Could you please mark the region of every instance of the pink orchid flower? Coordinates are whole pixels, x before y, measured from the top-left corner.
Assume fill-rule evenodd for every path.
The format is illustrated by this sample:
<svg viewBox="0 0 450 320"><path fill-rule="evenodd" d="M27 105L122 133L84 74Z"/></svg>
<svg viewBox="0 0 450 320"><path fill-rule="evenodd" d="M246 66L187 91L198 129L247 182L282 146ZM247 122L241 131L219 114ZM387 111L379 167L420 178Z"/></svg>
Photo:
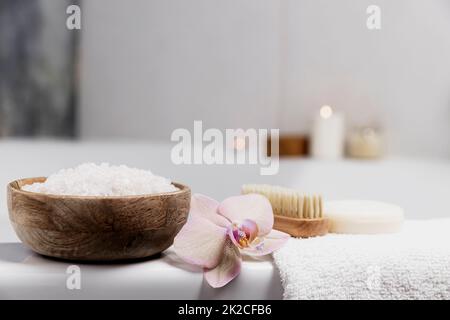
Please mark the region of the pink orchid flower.
<svg viewBox="0 0 450 320"><path fill-rule="evenodd" d="M240 273L241 265L241 254L257 256L269 254L283 245L290 235L272 229L274 220L271 204L264 196L257 194L251 194L231 197L226 199L221 203L200 194L192 196L189 218L174 240L174 249L177 255L187 262L204 268L204 276L208 283L215 288L224 286L232 280Z"/></svg>

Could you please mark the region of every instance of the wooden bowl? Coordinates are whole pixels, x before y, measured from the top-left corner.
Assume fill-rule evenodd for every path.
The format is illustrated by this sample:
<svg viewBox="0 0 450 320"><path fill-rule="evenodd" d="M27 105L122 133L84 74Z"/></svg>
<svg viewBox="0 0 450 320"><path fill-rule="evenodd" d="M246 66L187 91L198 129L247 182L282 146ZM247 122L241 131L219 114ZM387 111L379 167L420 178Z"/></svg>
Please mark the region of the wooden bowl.
<svg viewBox="0 0 450 320"><path fill-rule="evenodd" d="M47 256L71 260L88 261L104 261L145 258L160 253L171 245L175 236L187 220L190 204L190 189L185 185L174 183L180 190L172 192L150 195L99 197L101 196L74 196L43 194L21 190L21 186L37 182L44 182L46 177L16 180L7 185L7 198L10 221L17 235L23 243L37 253Z"/></svg>
<svg viewBox="0 0 450 320"><path fill-rule="evenodd" d="M307 219L301 219L276 215L274 215L274 229L287 233L294 237L307 238L309 237L320 236L327 234L329 229L329 221L327 218Z"/></svg>

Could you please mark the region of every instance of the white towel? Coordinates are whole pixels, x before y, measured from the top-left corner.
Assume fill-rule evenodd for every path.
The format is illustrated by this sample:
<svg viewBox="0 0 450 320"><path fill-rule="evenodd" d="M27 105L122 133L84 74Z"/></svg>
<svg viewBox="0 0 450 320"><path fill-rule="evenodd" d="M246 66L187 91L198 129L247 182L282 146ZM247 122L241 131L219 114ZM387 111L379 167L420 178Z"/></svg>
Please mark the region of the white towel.
<svg viewBox="0 0 450 320"><path fill-rule="evenodd" d="M274 259L280 273L284 291L284 299L450 299L450 219L438 219L440 220L406 221L400 233L387 235L346 235L330 234L325 236L306 239L290 239L285 246L274 253Z"/></svg>

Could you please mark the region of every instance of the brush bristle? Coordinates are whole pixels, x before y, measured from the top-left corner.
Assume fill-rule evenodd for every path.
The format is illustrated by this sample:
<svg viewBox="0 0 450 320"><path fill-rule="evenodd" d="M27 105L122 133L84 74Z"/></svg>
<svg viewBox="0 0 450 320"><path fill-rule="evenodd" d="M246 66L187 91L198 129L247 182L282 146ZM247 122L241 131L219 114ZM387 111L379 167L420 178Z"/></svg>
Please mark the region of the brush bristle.
<svg viewBox="0 0 450 320"><path fill-rule="evenodd" d="M265 196L270 202L272 206L274 214L277 215L302 219L312 219L323 218L323 206L322 197L319 195L307 195L293 189L275 186L260 184L247 184L242 186L242 194L256 193Z"/></svg>

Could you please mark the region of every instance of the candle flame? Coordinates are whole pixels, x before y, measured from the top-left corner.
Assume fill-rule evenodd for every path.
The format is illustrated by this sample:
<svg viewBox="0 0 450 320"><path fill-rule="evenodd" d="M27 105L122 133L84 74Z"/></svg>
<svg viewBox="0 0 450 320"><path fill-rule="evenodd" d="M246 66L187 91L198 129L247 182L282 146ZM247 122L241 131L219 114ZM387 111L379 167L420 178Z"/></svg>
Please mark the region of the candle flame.
<svg viewBox="0 0 450 320"><path fill-rule="evenodd" d="M325 105L320 108L320 116L325 119L327 119L331 117L333 113L333 109L328 105Z"/></svg>
<svg viewBox="0 0 450 320"><path fill-rule="evenodd" d="M245 137L236 137L234 143L234 148L239 151L244 150L246 147L246 142Z"/></svg>

